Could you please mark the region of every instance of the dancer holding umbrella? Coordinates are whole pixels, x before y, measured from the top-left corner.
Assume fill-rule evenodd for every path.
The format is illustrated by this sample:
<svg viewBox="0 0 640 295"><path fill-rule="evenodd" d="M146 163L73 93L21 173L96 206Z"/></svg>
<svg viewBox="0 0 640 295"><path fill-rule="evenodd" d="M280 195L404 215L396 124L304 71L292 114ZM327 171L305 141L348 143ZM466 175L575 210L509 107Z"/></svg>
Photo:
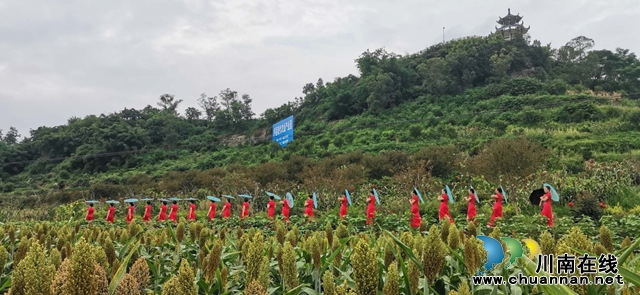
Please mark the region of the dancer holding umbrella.
<svg viewBox="0 0 640 295"><path fill-rule="evenodd" d="M290 209L293 208L294 204L292 195L288 192L286 194L286 198L281 202L279 203L283 204L282 212L283 218L285 221L289 221Z"/></svg>
<svg viewBox="0 0 640 295"><path fill-rule="evenodd" d="M190 203L187 218L188 221L195 221L196 219L196 209L195 200L198 200L194 198L192 198L185 199L191 202Z"/></svg>
<svg viewBox="0 0 640 295"><path fill-rule="evenodd" d="M345 220L346 219L347 211L347 206L351 204L351 199L348 190L345 190L345 193L338 199L341 203L339 214L341 220Z"/></svg>
<svg viewBox="0 0 640 295"><path fill-rule="evenodd" d="M479 202L474 189L471 185L469 191L469 196L464 199L468 202L467 217L468 222L474 221L473 220L477 214L477 211L475 206L475 202Z"/></svg>
<svg viewBox="0 0 640 295"><path fill-rule="evenodd" d="M312 222L314 218L313 209L314 205L313 194L309 194L308 196L308 200L305 203L306 208L305 211L305 215L307 215L310 219Z"/></svg>
<svg viewBox="0 0 640 295"><path fill-rule="evenodd" d="M445 218L448 218L451 223L453 223L453 219L451 217L448 206L447 201L448 200L452 203L453 203L451 195L447 194L449 190L448 186L446 186L446 190L444 189L441 190L441 195L437 198L440 202L439 211L439 220L441 220Z"/></svg>
<svg viewBox="0 0 640 295"><path fill-rule="evenodd" d="M495 200L492 215L489 222L488 227L495 227L495 223L494 222L496 218L502 218L503 216L503 207L502 209L503 195L504 191L501 186L495 189L495 193L497 194L490 196Z"/></svg>
<svg viewBox="0 0 640 295"><path fill-rule="evenodd" d="M94 218L94 211L95 211L93 207L95 203L99 203L98 202L97 200L90 200L92 201L87 201L85 202L89 204L89 208L87 209L87 213L85 217L85 220L90 224L91 224Z"/></svg>
<svg viewBox="0 0 640 295"><path fill-rule="evenodd" d="M541 216L544 216L548 218L548 226L553 228L553 215L551 201L559 201L559 197L555 189L549 184L545 183L542 189L538 189L533 191L530 196L530 200L533 205L542 206Z"/></svg>
<svg viewBox="0 0 640 295"><path fill-rule="evenodd" d="M171 209L169 216L169 220L171 220L175 223L173 224L177 224L177 214L179 207L177 204L177 201L182 200L178 198L173 197L175 198L171 198L171 199L173 202L170 209Z"/></svg>
<svg viewBox="0 0 640 295"><path fill-rule="evenodd" d="M246 195L238 195L243 198L244 198L244 201L242 207L241 215L241 219L246 219L244 218L249 217L249 199L253 198L252 197L248 195L244 194Z"/></svg>
<svg viewBox="0 0 640 295"><path fill-rule="evenodd" d="M211 201L207 215L209 217L209 221L213 220L215 216L216 206L216 202L222 201L221 200L213 196L207 196L207 200L208 199Z"/></svg>
<svg viewBox="0 0 640 295"><path fill-rule="evenodd" d="M377 193L374 187L370 193L369 200L369 202L367 208L367 217L366 224L368 225L372 225L371 223L373 219L375 216L375 203L378 202L379 204L379 201Z"/></svg>
<svg viewBox="0 0 640 295"><path fill-rule="evenodd" d="M420 215L418 202L421 201L424 203L419 192L417 188L414 187L414 189L412 193L412 197L410 200L411 208L411 212L410 223L412 228L419 228L421 223L421 217Z"/></svg>
<svg viewBox="0 0 640 295"><path fill-rule="evenodd" d="M275 213L275 205L276 207L275 199L280 200L281 198L273 193L267 192L268 197L269 195L270 200L268 203L267 207L268 211L268 218L270 219L274 219Z"/></svg>
<svg viewBox="0 0 640 295"><path fill-rule="evenodd" d="M116 204L120 202L113 200L111 200L106 202L110 204L110 207L108 208L108 212L107 216L106 221L110 223L114 223L115 208L113 204Z"/></svg>
<svg viewBox="0 0 640 295"><path fill-rule="evenodd" d="M129 206L127 211L126 220L127 224L130 224L131 222L134 218L135 210L134 203L138 201L137 199L127 199L123 202L128 203L129 203Z"/></svg>
<svg viewBox="0 0 640 295"><path fill-rule="evenodd" d="M153 199L146 198L141 200L146 201L145 212L143 216L143 221L145 222L149 222L151 217L151 211L152 209L151 204L151 200Z"/></svg>
<svg viewBox="0 0 640 295"><path fill-rule="evenodd" d="M166 213L167 211L167 206L168 200L164 199L160 199L161 202L162 200L162 204L160 207L160 211L158 217L158 221L166 221L167 219Z"/></svg>
<svg viewBox="0 0 640 295"><path fill-rule="evenodd" d="M224 195L224 196L226 199L226 201L224 205L223 206L223 218L229 218L231 215L231 204L230 199L234 199L235 198L229 195Z"/></svg>

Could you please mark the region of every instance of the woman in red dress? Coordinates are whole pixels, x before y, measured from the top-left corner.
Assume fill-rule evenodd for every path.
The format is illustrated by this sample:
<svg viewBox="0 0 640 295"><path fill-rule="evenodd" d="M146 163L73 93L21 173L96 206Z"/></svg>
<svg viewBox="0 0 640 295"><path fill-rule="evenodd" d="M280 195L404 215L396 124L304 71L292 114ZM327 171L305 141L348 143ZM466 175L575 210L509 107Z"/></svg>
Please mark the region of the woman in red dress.
<svg viewBox="0 0 640 295"><path fill-rule="evenodd" d="M128 207L126 219L127 224L130 224L134 217L135 208L133 203L130 203L129 207Z"/></svg>
<svg viewBox="0 0 640 295"><path fill-rule="evenodd" d="M503 192L501 188L496 188L495 193L496 191L496 194L491 196L495 200L492 215L489 222L488 227L493 227L495 226L494 222L496 218L502 218L503 214L502 206L503 196Z"/></svg>
<svg viewBox="0 0 640 295"><path fill-rule="evenodd" d="M169 216L169 220L175 221L174 222L176 225L177 223L177 212L179 208L178 204L177 206L177 201L173 201L173 203L171 207L171 210Z"/></svg>
<svg viewBox="0 0 640 295"><path fill-rule="evenodd" d="M148 222L150 221L151 215L151 202L149 201L147 201L147 205L145 207L145 212L143 217L143 221Z"/></svg>
<svg viewBox="0 0 640 295"><path fill-rule="evenodd" d="M411 208L411 213L412 215L410 219L410 223L412 228L419 228L421 223L421 218L419 210L419 204L418 206L419 198L415 191L414 191L410 200Z"/></svg>
<svg viewBox="0 0 640 295"><path fill-rule="evenodd" d="M445 190L443 188L441 192L442 194L437 198L440 202L439 211L439 220L441 220L445 218L449 219L451 223L453 223L453 219L452 219L449 211L448 204L449 199L447 194Z"/></svg>
<svg viewBox="0 0 640 295"><path fill-rule="evenodd" d="M248 199L245 199L243 204L242 206L241 219L243 219L249 216L249 204Z"/></svg>
<svg viewBox="0 0 640 295"><path fill-rule="evenodd" d="M110 206L108 210L108 214L106 220L107 222L114 223L115 208L114 208L113 204L110 204Z"/></svg>
<svg viewBox="0 0 640 295"><path fill-rule="evenodd" d="M167 217L166 216L167 206L167 202L165 201L163 201L161 206L160 209L159 215L158 217L158 221L165 221Z"/></svg>
<svg viewBox="0 0 640 295"><path fill-rule="evenodd" d="M475 193L474 189L469 189L469 197L465 198L465 199L468 203L467 217L468 221L472 221L475 217L477 213L475 205Z"/></svg>
<svg viewBox="0 0 640 295"><path fill-rule="evenodd" d="M226 201L224 205L223 206L223 218L229 218L231 215L231 204L229 199L226 199Z"/></svg>
<svg viewBox="0 0 640 295"><path fill-rule="evenodd" d="M372 190L370 193L368 206L367 207L367 216L366 224L369 225L370 225L372 220L375 216L375 205L376 199L374 194Z"/></svg>
<svg viewBox="0 0 640 295"><path fill-rule="evenodd" d="M89 207L87 210L87 214L85 219L86 219L90 224L94 218L94 212L93 203L91 203L90 202Z"/></svg>
<svg viewBox="0 0 640 295"><path fill-rule="evenodd" d="M545 193L541 198L540 206L542 206L542 208L541 215L547 217L548 219L548 225L549 227L553 227L553 216L551 202L552 202L550 190L548 186L544 186L544 189Z"/></svg>
<svg viewBox="0 0 640 295"><path fill-rule="evenodd" d="M346 219L347 211L348 199L344 193L343 193L341 197L338 199L341 203L339 214L341 220L345 220Z"/></svg>
<svg viewBox="0 0 640 295"><path fill-rule="evenodd" d="M268 205L268 217L269 219L273 219L275 214L275 208L276 204L273 196L270 196L270 202L269 200L267 207Z"/></svg>
<svg viewBox="0 0 640 295"><path fill-rule="evenodd" d="M194 221L196 220L196 207L195 202L194 200L190 200L189 210L187 218L187 220Z"/></svg>
<svg viewBox="0 0 640 295"><path fill-rule="evenodd" d="M282 211L283 219L286 221L290 220L289 219L290 210L290 206L289 202L285 199L279 203L283 204Z"/></svg>
<svg viewBox="0 0 640 295"><path fill-rule="evenodd" d="M309 194L308 199L305 203L306 206L305 213L312 221L314 219L313 208L314 204L313 199L313 195L311 194Z"/></svg>
<svg viewBox="0 0 640 295"><path fill-rule="evenodd" d="M216 207L216 203L212 200L211 201L208 213L209 221L213 220L215 216Z"/></svg>

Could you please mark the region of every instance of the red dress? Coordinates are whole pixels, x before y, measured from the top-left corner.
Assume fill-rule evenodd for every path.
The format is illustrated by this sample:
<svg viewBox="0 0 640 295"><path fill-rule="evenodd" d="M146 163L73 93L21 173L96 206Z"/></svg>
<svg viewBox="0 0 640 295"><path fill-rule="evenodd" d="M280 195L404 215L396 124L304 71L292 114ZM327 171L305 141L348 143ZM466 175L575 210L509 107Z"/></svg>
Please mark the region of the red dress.
<svg viewBox="0 0 640 295"><path fill-rule="evenodd" d="M223 206L223 218L227 218L230 217L231 213L231 204L230 202L226 202Z"/></svg>
<svg viewBox="0 0 640 295"><path fill-rule="evenodd" d="M175 222L177 222L177 213L179 206L177 204L173 204L172 206L171 204L171 211L169 216L169 220L171 220Z"/></svg>
<svg viewBox="0 0 640 295"><path fill-rule="evenodd" d="M451 223L453 223L453 220L450 215L448 207L448 199L449 201L448 195L444 194L445 195L442 195L443 200L442 200L440 205L439 208L439 218L441 221L444 217L448 217Z"/></svg>
<svg viewBox="0 0 640 295"><path fill-rule="evenodd" d="M214 202L211 202L210 206L209 217L209 221L210 221L215 217L216 205Z"/></svg>
<svg viewBox="0 0 640 295"><path fill-rule="evenodd" d="M341 201L341 205L339 213L341 219L344 221L347 214L347 209L348 201L347 197L343 197Z"/></svg>
<svg viewBox="0 0 640 295"><path fill-rule="evenodd" d="M192 203L189 207L189 211L187 219L190 220L196 220L196 205Z"/></svg>
<svg viewBox="0 0 640 295"><path fill-rule="evenodd" d="M553 218L551 202L552 202L550 193L546 193L545 196L548 196L547 200L543 202L541 215L547 217L548 219L548 226L551 227L553 226Z"/></svg>
<svg viewBox="0 0 640 295"><path fill-rule="evenodd" d="M94 209L93 207L89 207L88 209L88 213L86 217L87 222L88 221L92 221L94 218L93 213L94 215Z"/></svg>
<svg viewBox="0 0 640 295"><path fill-rule="evenodd" d="M494 220L497 218L502 218L503 214L502 209L502 198L503 198L502 194L498 193L497 196L497 198L494 205L493 212L491 218L489 222L489 226L494 226Z"/></svg>
<svg viewBox="0 0 640 295"><path fill-rule="evenodd" d="M306 207L305 214L308 215L312 220L314 216L313 213L313 207L314 203L313 200L307 200L306 205Z"/></svg>
<svg viewBox="0 0 640 295"><path fill-rule="evenodd" d="M413 202L411 210L412 217L410 219L411 227L415 228L419 228L421 223L421 218L419 210L419 206L418 204L419 200L418 196L414 195L413 194L413 199L412 197Z"/></svg>
<svg viewBox="0 0 640 295"><path fill-rule="evenodd" d="M275 212L275 201L271 200L270 200L268 204L268 216L270 219L274 218Z"/></svg>
<svg viewBox="0 0 640 295"><path fill-rule="evenodd" d="M166 216L167 206L163 204L160 208L160 212L159 216L158 221L164 221L166 220Z"/></svg>
<svg viewBox="0 0 640 295"><path fill-rule="evenodd" d="M113 223L114 222L114 218L115 208L113 207L109 207L108 211L107 222Z"/></svg>
<svg viewBox="0 0 640 295"><path fill-rule="evenodd" d="M367 225L371 223L371 221L375 216L375 203L376 201L375 196L371 195L370 194L370 198L369 203L367 209L367 219L366 223Z"/></svg>
<svg viewBox="0 0 640 295"><path fill-rule="evenodd" d="M244 218L249 216L249 204L248 202L244 202L243 204L243 208L244 214L243 216L241 211L241 218Z"/></svg>
<svg viewBox="0 0 640 295"><path fill-rule="evenodd" d="M285 221L289 221L290 207L287 200L286 199L283 201L284 205L283 203L282 213Z"/></svg>
<svg viewBox="0 0 640 295"><path fill-rule="evenodd" d="M149 221L151 217L151 205L146 205L145 208L145 213L143 219L143 221Z"/></svg>
<svg viewBox="0 0 640 295"><path fill-rule="evenodd" d="M475 217L477 213L475 205L475 196L472 194L469 195L470 199L471 199L468 204L467 217L468 221L472 221Z"/></svg>
<svg viewBox="0 0 640 295"><path fill-rule="evenodd" d="M126 222L129 224L133 219L134 217L134 206L129 206L128 211L126 218Z"/></svg>

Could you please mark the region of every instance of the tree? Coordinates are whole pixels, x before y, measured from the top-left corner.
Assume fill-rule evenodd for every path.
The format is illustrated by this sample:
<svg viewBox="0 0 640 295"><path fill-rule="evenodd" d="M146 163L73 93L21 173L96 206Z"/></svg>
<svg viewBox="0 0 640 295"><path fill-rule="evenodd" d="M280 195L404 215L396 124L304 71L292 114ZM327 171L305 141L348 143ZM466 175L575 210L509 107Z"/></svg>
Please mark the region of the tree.
<svg viewBox="0 0 640 295"><path fill-rule="evenodd" d="M186 117L187 119L191 121L198 120L202 114L200 111L195 108L191 107L190 107L185 110Z"/></svg>
<svg viewBox="0 0 640 295"><path fill-rule="evenodd" d="M207 120L212 121L215 119L216 115L219 111L220 110L220 106L217 100L217 97L209 97L204 93L203 92L198 100L199 105L203 110Z"/></svg>
<svg viewBox="0 0 640 295"><path fill-rule="evenodd" d="M176 116L178 115L177 109L178 105L184 101L182 100L175 100L175 96L173 95L168 94L164 94L159 98L160 102L159 101L157 105L161 107L163 110L168 112Z"/></svg>
<svg viewBox="0 0 640 295"><path fill-rule="evenodd" d="M10 128L3 140L6 144L11 145L17 144L19 139L21 135L20 135L15 127L10 127Z"/></svg>
<svg viewBox="0 0 640 295"><path fill-rule="evenodd" d="M241 116L243 120L251 120L255 114L253 112L251 106L252 101L251 97L247 94L243 94L242 97L242 101Z"/></svg>

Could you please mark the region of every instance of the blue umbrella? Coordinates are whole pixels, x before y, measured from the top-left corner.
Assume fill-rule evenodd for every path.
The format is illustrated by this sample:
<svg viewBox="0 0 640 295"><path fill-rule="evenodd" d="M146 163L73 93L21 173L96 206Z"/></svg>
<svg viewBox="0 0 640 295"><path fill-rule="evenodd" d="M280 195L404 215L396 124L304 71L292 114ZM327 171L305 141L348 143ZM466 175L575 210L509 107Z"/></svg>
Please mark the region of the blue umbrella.
<svg viewBox="0 0 640 295"><path fill-rule="evenodd" d="M376 190L375 189L374 187L373 191L377 204L380 204L380 202L378 194Z"/></svg>
<svg viewBox="0 0 640 295"><path fill-rule="evenodd" d="M231 199L235 199L235 197L228 195L222 195L226 198Z"/></svg>
<svg viewBox="0 0 640 295"><path fill-rule="evenodd" d="M219 202L222 201L218 198L213 196L207 196L207 200L208 199L215 202Z"/></svg>
<svg viewBox="0 0 640 295"><path fill-rule="evenodd" d="M294 204L294 201L292 195L288 192L287 191L286 196L287 204L288 202L290 208L293 208Z"/></svg>
<svg viewBox="0 0 640 295"><path fill-rule="evenodd" d="M477 203L478 203L480 202L477 196L477 191L476 193L474 189L474 197ZM473 191L473 186L471 186L470 187Z"/></svg>
<svg viewBox="0 0 640 295"><path fill-rule="evenodd" d="M187 198L184 200L191 201L195 201L198 199L194 198Z"/></svg>
<svg viewBox="0 0 640 295"><path fill-rule="evenodd" d="M546 183L542 186L545 186L549 187L551 194L552 200L556 202L560 201L559 200L559 196L556 190L550 185Z"/></svg>
<svg viewBox="0 0 640 295"><path fill-rule="evenodd" d="M451 191L448 185L446 186L446 190L450 203L454 203L453 198L452 192Z"/></svg>
<svg viewBox="0 0 640 295"><path fill-rule="evenodd" d="M345 190L345 194L347 198L349 204L351 207L352 203L350 193L349 194L348 190Z"/></svg>
<svg viewBox="0 0 640 295"><path fill-rule="evenodd" d="M506 192L503 188L501 184L500 186L501 190L503 194L503 199L506 204L507 202L507 197Z"/></svg>
<svg viewBox="0 0 640 295"><path fill-rule="evenodd" d="M317 208L317 197L315 192L314 191L313 196L314 208Z"/></svg>
<svg viewBox="0 0 640 295"><path fill-rule="evenodd" d="M424 203L424 201L421 194L417 188L415 186L414 189L421 202Z"/></svg>
<svg viewBox="0 0 640 295"><path fill-rule="evenodd" d="M165 202L169 202L169 200L165 199L159 199L159 201Z"/></svg>
<svg viewBox="0 0 640 295"><path fill-rule="evenodd" d="M144 201L151 201L154 199L150 198L144 198L140 200Z"/></svg>
<svg viewBox="0 0 640 295"><path fill-rule="evenodd" d="M131 199L127 199L123 201L126 203L134 203L139 201L138 199L132 198Z"/></svg>
<svg viewBox="0 0 640 295"><path fill-rule="evenodd" d="M84 202L91 204L99 203L99 201L95 200L89 200Z"/></svg>
<svg viewBox="0 0 640 295"><path fill-rule="evenodd" d="M182 199L175 197L169 199L172 201L181 201Z"/></svg>
<svg viewBox="0 0 640 295"><path fill-rule="evenodd" d="M253 197L249 195L245 194L242 194L240 195L239 196L246 199L252 199Z"/></svg>
<svg viewBox="0 0 640 295"><path fill-rule="evenodd" d="M268 192L267 191L267 195L271 197L274 197L275 200L281 200L281 197L275 194Z"/></svg>
<svg viewBox="0 0 640 295"><path fill-rule="evenodd" d="M107 201L106 202L106 203L111 204L118 204L121 202L114 200L109 200Z"/></svg>

